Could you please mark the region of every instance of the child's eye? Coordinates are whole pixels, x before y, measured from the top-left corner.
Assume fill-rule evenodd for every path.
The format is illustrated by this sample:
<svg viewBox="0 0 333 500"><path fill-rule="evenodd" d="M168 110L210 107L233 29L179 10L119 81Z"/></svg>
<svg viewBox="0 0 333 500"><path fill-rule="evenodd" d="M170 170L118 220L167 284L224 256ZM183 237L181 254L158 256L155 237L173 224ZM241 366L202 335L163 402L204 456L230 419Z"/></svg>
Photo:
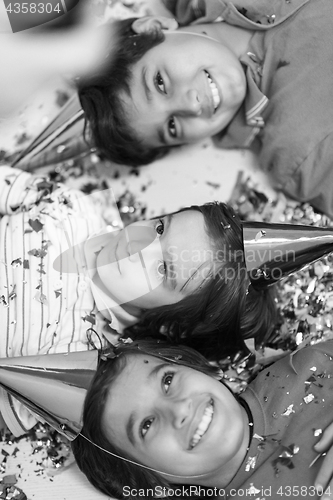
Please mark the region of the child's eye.
<svg viewBox="0 0 333 500"><path fill-rule="evenodd" d="M168 393L170 387L172 383L174 375L174 372L168 372L164 374L162 378L162 384L165 392Z"/></svg>
<svg viewBox="0 0 333 500"><path fill-rule="evenodd" d="M172 117L171 117L168 122L168 130L171 137L176 138L177 136L177 131L174 118Z"/></svg>
<svg viewBox="0 0 333 500"><path fill-rule="evenodd" d="M159 219L156 224L155 227L156 232L160 237L164 232L164 223L162 219Z"/></svg>
<svg viewBox="0 0 333 500"><path fill-rule="evenodd" d="M166 265L164 261L160 261L157 268L157 272L159 276L164 277L167 273Z"/></svg>
<svg viewBox="0 0 333 500"><path fill-rule="evenodd" d="M140 432L143 439L146 435L152 424L154 420L153 418L150 418L143 421L141 426L140 427Z"/></svg>
<svg viewBox="0 0 333 500"><path fill-rule="evenodd" d="M162 77L160 73L158 71L155 78L156 85L161 92L166 93L164 82Z"/></svg>

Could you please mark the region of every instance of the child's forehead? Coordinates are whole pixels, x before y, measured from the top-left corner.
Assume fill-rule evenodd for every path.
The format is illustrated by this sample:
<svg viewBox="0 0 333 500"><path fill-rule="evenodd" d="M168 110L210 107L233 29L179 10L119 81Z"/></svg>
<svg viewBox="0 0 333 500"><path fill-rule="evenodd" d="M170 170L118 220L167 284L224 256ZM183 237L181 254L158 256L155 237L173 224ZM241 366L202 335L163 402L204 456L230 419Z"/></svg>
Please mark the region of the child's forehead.
<svg viewBox="0 0 333 500"><path fill-rule="evenodd" d="M177 36L178 34L178 41L182 39L179 35L193 37L199 37L204 40L210 40L218 43L222 43L219 40L208 35L203 33L198 33L194 31L184 31L180 29L181 30L168 30L163 33L167 36L167 37L175 35Z"/></svg>

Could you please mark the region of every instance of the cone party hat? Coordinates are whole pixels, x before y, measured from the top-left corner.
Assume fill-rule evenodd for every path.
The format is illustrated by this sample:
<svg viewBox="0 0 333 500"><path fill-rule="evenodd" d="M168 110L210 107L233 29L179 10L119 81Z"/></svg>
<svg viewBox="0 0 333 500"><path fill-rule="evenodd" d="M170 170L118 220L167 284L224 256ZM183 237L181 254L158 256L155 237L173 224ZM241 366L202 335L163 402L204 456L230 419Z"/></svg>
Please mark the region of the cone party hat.
<svg viewBox="0 0 333 500"><path fill-rule="evenodd" d="M62 354L51 354L0 359L0 385L23 404L38 417L40 417L58 431L72 441L82 429L82 416L85 397L96 371L98 362L98 350L87 351Z"/></svg>
<svg viewBox="0 0 333 500"><path fill-rule="evenodd" d="M260 290L301 269L305 266L333 252L333 228L326 228L310 226L259 222L243 222L243 243L246 267L252 285L256 290Z"/></svg>
<svg viewBox="0 0 333 500"><path fill-rule="evenodd" d="M81 107L77 94L74 94L61 109L57 116L53 120L29 145L15 160L12 166L18 167L28 171L32 171L37 168L55 164L64 161L81 157L91 152L92 148L88 146L83 137L84 123L84 113Z"/></svg>

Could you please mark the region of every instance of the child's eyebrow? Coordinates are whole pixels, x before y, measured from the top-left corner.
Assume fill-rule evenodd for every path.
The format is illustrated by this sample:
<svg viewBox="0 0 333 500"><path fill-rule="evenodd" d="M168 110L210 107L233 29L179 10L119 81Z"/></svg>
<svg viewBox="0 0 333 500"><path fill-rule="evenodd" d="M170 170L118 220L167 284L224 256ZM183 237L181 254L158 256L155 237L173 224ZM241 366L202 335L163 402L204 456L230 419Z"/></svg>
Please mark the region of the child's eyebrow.
<svg viewBox="0 0 333 500"><path fill-rule="evenodd" d="M168 145L168 143L165 137L164 129L162 129L158 127L157 130L157 134L159 139L163 146L164 145Z"/></svg>
<svg viewBox="0 0 333 500"><path fill-rule="evenodd" d="M145 67L143 67L141 77L142 83L145 93L147 101L151 101L152 99L152 91L151 91L147 82L147 68Z"/></svg>
<svg viewBox="0 0 333 500"><path fill-rule="evenodd" d="M175 290L177 286L177 282L174 263L173 261L172 252L171 254L167 248L166 252L169 263L168 262L167 273L167 278L169 281L173 290ZM166 226L166 230L170 230L171 225L173 217L173 214L169 214L165 216Z"/></svg>
<svg viewBox="0 0 333 500"><path fill-rule="evenodd" d="M152 101L153 97L152 92L148 84L147 72L147 68L143 66L141 76L142 86L143 86L147 101ZM157 127L157 132L158 138L162 145L168 145L168 144L165 137L165 133L163 128Z"/></svg>
<svg viewBox="0 0 333 500"><path fill-rule="evenodd" d="M134 433L134 427L137 417L138 419L137 412L134 410L130 415L125 427L127 436L132 445L135 446L136 439ZM170 362L163 362L163 363L156 365L150 372L147 377L147 382L151 381L155 378L156 378L159 372L165 368L170 366Z"/></svg>

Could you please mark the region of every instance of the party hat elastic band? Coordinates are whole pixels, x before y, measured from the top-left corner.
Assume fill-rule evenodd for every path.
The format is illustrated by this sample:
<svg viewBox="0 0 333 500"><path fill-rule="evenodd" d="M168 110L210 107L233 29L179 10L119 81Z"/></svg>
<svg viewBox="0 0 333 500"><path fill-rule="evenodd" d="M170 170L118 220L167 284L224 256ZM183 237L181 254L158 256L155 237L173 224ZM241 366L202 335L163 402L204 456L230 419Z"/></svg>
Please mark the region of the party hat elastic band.
<svg viewBox="0 0 333 500"><path fill-rule="evenodd" d="M109 451L93 442L83 434L80 432L78 435L82 437L91 444L102 451L114 457L126 462L157 473L165 475L170 477L185 478L197 478L204 477L208 474L193 475L189 476L172 474L160 471L157 469L152 468L126 458Z"/></svg>

